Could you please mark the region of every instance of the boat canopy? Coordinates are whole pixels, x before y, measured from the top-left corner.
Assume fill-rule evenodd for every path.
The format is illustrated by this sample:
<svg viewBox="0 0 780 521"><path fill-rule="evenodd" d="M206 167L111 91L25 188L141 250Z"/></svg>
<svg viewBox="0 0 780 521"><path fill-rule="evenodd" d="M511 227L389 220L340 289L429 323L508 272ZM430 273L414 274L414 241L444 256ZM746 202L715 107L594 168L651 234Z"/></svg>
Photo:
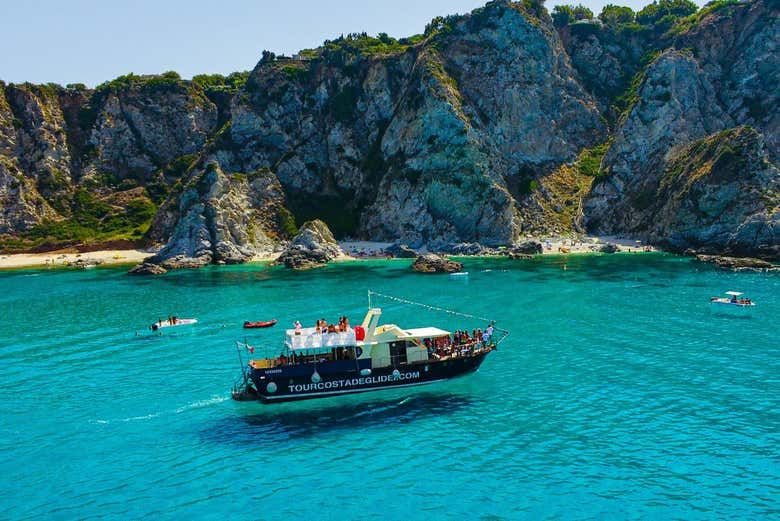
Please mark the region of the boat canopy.
<svg viewBox="0 0 780 521"><path fill-rule="evenodd" d="M319 333L313 328L304 328L300 330L300 334L296 334L295 329L287 329L285 335L285 343L290 350L315 349L333 347L346 347L358 345L355 330L350 328L347 332Z"/></svg>
<svg viewBox="0 0 780 521"><path fill-rule="evenodd" d="M421 328L409 329L403 331L406 333L406 338L433 338L445 336L449 336L450 332L434 327L425 327Z"/></svg>
<svg viewBox="0 0 780 521"><path fill-rule="evenodd" d="M727 291L726 294L732 296L739 296L743 295L743 293L734 291Z"/></svg>

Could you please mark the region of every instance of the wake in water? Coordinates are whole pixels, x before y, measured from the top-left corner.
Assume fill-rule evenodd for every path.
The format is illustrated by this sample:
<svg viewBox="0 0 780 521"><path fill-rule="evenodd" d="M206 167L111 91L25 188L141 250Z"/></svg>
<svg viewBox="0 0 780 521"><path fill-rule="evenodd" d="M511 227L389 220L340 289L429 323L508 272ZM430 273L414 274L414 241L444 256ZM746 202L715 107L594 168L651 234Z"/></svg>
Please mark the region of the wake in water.
<svg viewBox="0 0 780 521"><path fill-rule="evenodd" d="M144 330L136 330L133 339L136 340L150 340L171 337L175 338L195 336L212 335L219 333L230 326L227 324L221 323L207 326L202 326L179 331L167 331L163 332L159 330L158 331Z"/></svg>
<svg viewBox="0 0 780 521"><path fill-rule="evenodd" d="M105 419L91 420L90 423L97 424L105 424L151 420L158 417L184 413L191 410L203 408L225 402L231 398L228 396L214 396L207 399L195 401L183 406L173 409L151 413L146 415L135 416L116 419Z"/></svg>

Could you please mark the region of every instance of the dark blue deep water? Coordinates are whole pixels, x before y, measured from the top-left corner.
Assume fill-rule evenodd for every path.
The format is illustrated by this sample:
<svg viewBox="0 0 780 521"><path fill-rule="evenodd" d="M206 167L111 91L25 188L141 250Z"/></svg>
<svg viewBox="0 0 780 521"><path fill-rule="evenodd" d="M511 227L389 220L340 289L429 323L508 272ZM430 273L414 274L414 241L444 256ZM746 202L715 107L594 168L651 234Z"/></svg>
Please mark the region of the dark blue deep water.
<svg viewBox="0 0 780 521"><path fill-rule="evenodd" d="M0 519L144 518L279 519L640 519L754 519L780 517L780 275L723 272L684 258L663 255L622 254L564 259L551 257L531 261L465 260L468 281L410 273L407 261L357 262L302 274L256 265L174 272L158 278L132 278L119 269L80 271L10 271L0 273ZM281 319L279 327L249 333L250 342L281 347L281 328L298 318L307 325L323 315L330 320L346 313L357 323L365 311L368 289L496 318L512 334L474 375L416 392L396 391L274 406L236 403L229 399L230 386L240 370L233 341L243 338L242 320ZM460 320L389 302L376 301L384 310L383 321L415 326L459 327ZM759 303L749 318L715 315L709 308L709 296L731 289L745 291ZM199 317L200 323L189 331L161 337L135 336L147 323L170 314Z"/></svg>

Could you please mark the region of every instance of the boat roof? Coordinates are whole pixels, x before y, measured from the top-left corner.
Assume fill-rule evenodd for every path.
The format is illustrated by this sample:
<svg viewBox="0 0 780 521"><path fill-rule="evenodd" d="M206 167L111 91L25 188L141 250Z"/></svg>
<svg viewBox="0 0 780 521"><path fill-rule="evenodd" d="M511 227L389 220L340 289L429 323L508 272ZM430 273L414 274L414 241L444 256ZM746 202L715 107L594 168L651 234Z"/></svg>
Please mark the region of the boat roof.
<svg viewBox="0 0 780 521"><path fill-rule="evenodd" d="M435 327L425 327L421 328L417 328L402 330L407 334L407 338L425 338L445 336L450 334L449 332Z"/></svg>
<svg viewBox="0 0 780 521"><path fill-rule="evenodd" d="M744 294L741 292L731 291L727 291L726 294L728 295L735 296L739 296Z"/></svg>

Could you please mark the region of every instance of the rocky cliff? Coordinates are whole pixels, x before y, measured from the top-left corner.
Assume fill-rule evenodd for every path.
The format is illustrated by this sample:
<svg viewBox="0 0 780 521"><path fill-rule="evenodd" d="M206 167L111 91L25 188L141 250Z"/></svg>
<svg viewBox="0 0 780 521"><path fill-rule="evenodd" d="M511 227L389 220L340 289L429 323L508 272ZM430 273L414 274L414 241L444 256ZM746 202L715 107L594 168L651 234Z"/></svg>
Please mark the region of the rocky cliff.
<svg viewBox="0 0 780 521"><path fill-rule="evenodd" d="M648 65L638 82L635 99L620 122L601 166L605 175L598 182L585 202L584 213L587 227L598 232L628 234L679 250L688 248L776 257L780 252L780 200L778 196L778 85L780 81L780 57L776 49L780 36L780 20L776 1L732 4L704 16Z"/></svg>
<svg viewBox="0 0 780 521"><path fill-rule="evenodd" d="M294 237L297 223L321 218L335 234L440 248L452 243L513 244L526 235L585 231L638 235L675 249L691 247L768 256L777 255L777 65L778 16L775 0L725 2L660 29L620 30L595 22L555 28L547 12L536 2L495 1L466 15L434 19L423 34L405 39L350 34L290 59L266 54L250 74L182 80L174 73L148 77L127 75L90 90L80 85L0 85L0 243L7 250L84 241L129 240L162 248L151 261L167 268L244 261Z"/></svg>

